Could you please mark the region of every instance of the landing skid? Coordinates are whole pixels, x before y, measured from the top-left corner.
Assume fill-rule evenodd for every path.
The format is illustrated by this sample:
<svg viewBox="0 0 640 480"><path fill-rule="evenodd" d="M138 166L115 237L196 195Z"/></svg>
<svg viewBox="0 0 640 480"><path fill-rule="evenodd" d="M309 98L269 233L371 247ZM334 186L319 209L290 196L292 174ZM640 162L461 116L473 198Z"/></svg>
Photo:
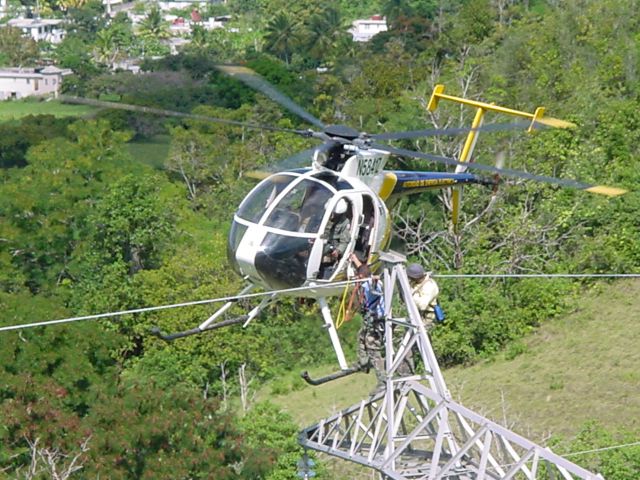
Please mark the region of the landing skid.
<svg viewBox="0 0 640 480"><path fill-rule="evenodd" d="M263 299L259 305L254 308L246 315L214 322L230 309L238 301L235 299L227 302L205 321L195 328L179 332L167 334L162 333L159 327L152 327L150 331L151 334L165 341L170 342L177 339L199 334L237 324L242 323L244 328L254 319L258 316L261 311L275 299L276 293L271 293ZM255 287L252 285L248 285L238 294L238 298L250 292Z"/></svg>
<svg viewBox="0 0 640 480"><path fill-rule="evenodd" d="M151 328L150 333L155 336L167 342L171 342L177 339L199 334L218 329L237 324L244 323L249 319L248 315L242 316L225 320L210 325L204 328L198 327L188 330L167 334L163 334L159 327L156 326Z"/></svg>
<svg viewBox="0 0 640 480"><path fill-rule="evenodd" d="M344 370L339 371L326 376L315 379L312 379L307 371L301 372L301 376L309 385L317 386L331 381L351 375L365 370L359 367L355 367Z"/></svg>
<svg viewBox="0 0 640 480"><path fill-rule="evenodd" d="M200 334L241 323L245 328L277 297L277 293L272 292L266 295L261 302L246 315L218 321L220 317L236 304L238 299L252 290L254 285L249 284L232 300L227 302L212 315L198 326L192 329L171 333L164 333L155 325L150 331L151 335L167 342L171 342L178 339ZM327 330L339 364L342 371L330 376L326 379L313 380L309 377L305 378L309 383L318 385L334 379L354 373L361 369L352 369L348 367L335 324L332 317L326 297L317 297L324 323L323 327Z"/></svg>

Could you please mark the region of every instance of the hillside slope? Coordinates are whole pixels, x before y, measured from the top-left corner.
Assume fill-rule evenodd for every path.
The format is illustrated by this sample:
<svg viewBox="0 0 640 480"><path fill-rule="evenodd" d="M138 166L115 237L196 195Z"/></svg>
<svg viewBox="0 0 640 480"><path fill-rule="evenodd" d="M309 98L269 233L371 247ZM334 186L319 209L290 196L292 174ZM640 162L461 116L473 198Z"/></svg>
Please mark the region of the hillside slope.
<svg viewBox="0 0 640 480"><path fill-rule="evenodd" d="M458 368L445 372L448 385L455 398L499 422L507 425L537 440L552 434L572 436L585 421L593 419L610 428L625 427L636 428L640 426L640 350L637 345L640 332L640 280L628 280L598 286L585 294L578 309L569 315L552 320L523 342L524 352L512 360L499 360L466 368Z"/></svg>
<svg viewBox="0 0 640 480"><path fill-rule="evenodd" d="M572 314L552 320L515 347L521 353L512 359L501 358L468 367L445 370L444 376L455 400L540 443L551 434L572 437L586 420L597 420L607 427L640 427L640 350L637 345L640 333L640 280L625 280L596 286L585 293L578 308ZM356 375L318 387L310 387L283 395L269 395L270 399L288 411L302 427L310 424L358 401L371 389L375 381L372 375ZM317 376L330 370L326 368L313 370ZM268 394L265 390L259 397L263 400Z"/></svg>

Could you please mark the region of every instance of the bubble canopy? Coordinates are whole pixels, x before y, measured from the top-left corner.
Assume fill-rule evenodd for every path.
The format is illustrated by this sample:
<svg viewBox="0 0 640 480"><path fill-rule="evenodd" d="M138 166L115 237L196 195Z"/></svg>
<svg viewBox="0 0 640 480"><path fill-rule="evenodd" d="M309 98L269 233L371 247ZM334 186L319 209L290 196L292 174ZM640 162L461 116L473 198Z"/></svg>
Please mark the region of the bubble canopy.
<svg viewBox="0 0 640 480"><path fill-rule="evenodd" d="M354 188L351 184L334 172L326 171L321 172L301 171L274 174L257 185L242 202L234 218L229 235L228 256L233 268L242 275L247 275L253 281L271 288L288 288L302 286L308 278L317 275L322 253L322 245L314 248L331 213L326 207L340 191Z"/></svg>

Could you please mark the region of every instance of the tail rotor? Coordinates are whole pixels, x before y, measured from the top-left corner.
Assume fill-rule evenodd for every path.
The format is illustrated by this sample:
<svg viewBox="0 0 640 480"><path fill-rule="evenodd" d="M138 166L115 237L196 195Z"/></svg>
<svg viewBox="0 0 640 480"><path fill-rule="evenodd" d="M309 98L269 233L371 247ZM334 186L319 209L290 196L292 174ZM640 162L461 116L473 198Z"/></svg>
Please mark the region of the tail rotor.
<svg viewBox="0 0 640 480"><path fill-rule="evenodd" d="M495 164L496 168L502 170L506 162L506 154L504 150L502 150L497 153L496 158ZM500 173L496 172L493 177L494 182L493 187L493 197L497 194L499 184L501 183L501 178Z"/></svg>

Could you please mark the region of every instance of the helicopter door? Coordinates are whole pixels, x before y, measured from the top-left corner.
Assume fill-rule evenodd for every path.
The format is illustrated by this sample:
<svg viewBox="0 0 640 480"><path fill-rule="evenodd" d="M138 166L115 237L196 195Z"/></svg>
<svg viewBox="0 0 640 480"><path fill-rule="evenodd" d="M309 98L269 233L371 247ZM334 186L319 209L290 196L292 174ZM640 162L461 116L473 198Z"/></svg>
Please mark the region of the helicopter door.
<svg viewBox="0 0 640 480"><path fill-rule="evenodd" d="M362 212L361 221L358 226L358 231L354 251L360 259L365 260L369 257L372 240L372 234L374 233L375 219L375 208L373 199L368 195L362 195Z"/></svg>

